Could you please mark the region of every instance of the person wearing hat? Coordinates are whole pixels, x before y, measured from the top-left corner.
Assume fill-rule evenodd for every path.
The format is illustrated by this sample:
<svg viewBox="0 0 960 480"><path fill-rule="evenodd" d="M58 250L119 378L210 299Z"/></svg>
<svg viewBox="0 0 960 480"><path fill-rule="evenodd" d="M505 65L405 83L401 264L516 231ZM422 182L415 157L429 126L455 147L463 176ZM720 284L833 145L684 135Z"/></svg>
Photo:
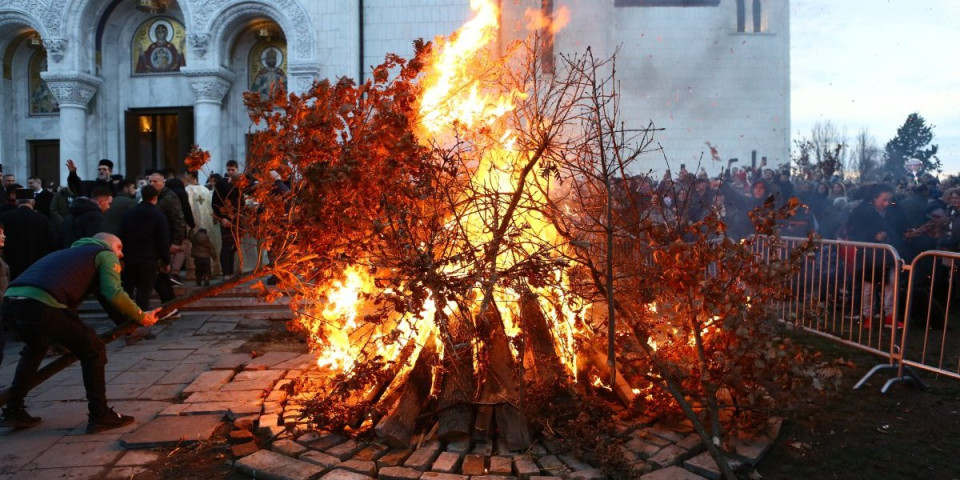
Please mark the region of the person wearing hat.
<svg viewBox="0 0 960 480"><path fill-rule="evenodd" d="M35 199L33 190L21 188L16 191L16 202L17 208L0 216L0 222L5 226L6 244L4 251L10 270L10 279L14 279L37 260L57 249L56 235L50 222L44 215L34 211Z"/></svg>
<svg viewBox="0 0 960 480"><path fill-rule="evenodd" d="M68 176L67 183L70 189L77 196L84 196L89 197L96 188L101 187L107 188L111 195L115 197L120 186L112 181L112 174L114 166L113 162L108 159L101 159L98 164L97 176L95 180L81 180L77 173L77 168L72 159L68 159L66 166L70 172Z"/></svg>

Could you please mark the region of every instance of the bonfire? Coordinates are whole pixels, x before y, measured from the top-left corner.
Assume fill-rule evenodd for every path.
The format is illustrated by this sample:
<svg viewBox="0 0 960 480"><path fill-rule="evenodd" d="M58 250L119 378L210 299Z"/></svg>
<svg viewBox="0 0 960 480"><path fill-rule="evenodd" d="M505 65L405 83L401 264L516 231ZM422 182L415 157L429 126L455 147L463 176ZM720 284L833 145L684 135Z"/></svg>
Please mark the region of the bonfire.
<svg viewBox="0 0 960 480"><path fill-rule="evenodd" d="M757 373L790 369L792 350L782 348L765 326L765 302L778 295L776 269L761 268L745 246L723 238L723 225L716 216L694 225L657 223L626 183L638 158L652 152L654 128L626 129L618 120L619 99L614 59L597 59L590 53L554 58L550 41L567 12L531 15L531 37L499 49L496 1L472 0L473 18L449 38L417 43L411 61L391 54L366 83L320 81L303 96L276 90L268 99L255 94L246 98L257 132L251 153L255 184L246 186L253 208L245 208L235 234L256 237L272 258L267 270L279 281L276 290L260 286L266 296L290 295L296 328L307 335L323 374L301 388L315 396L305 420L316 428L375 434L392 445L407 446L414 437L433 430L442 441L499 441L512 451L524 451L538 435L559 434L556 418L544 420L543 402L569 398L567 416L577 418L578 399L597 395L639 410L681 410L693 419L704 440L722 435L719 412L731 399L751 408L777 400L780 391L764 384L786 378ZM272 188L271 170L291 180L291 192L282 195ZM709 431L699 423L709 415ZM782 353L759 354L770 347ZM740 358L726 361L729 350Z"/></svg>

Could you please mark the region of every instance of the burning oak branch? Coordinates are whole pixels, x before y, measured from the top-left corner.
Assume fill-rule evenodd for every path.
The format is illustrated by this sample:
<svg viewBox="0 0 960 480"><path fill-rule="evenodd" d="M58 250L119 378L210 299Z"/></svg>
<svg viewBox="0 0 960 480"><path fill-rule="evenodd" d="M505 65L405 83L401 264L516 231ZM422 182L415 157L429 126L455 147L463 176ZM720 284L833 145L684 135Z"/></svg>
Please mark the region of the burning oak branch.
<svg viewBox="0 0 960 480"><path fill-rule="evenodd" d="M303 96L276 90L267 98L252 94L246 98L257 132L250 167L255 181L246 188L254 206L243 209L243 234L255 237L272 258L267 270L279 280L276 290L259 286L269 296L290 295L296 316L294 327L306 333L328 378L303 388L316 394L306 420L319 428L375 432L398 447L434 425L441 440L491 439L494 431L513 451L529 447L533 432L559 436L571 418L583 420L574 407L547 418L542 401L572 404L611 388L626 405L641 411L683 410L698 426L703 439L719 438L734 424L798 386L802 355L779 343L764 304L780 295L777 269L762 268L747 246L720 239L723 226L715 216L694 224L653 222L653 210L623 187L633 165L643 155L656 154L653 126L631 131L620 124L615 59L597 60L588 49L583 55L544 59L545 38L536 34L497 53L497 12L492 2L476 2L476 16L450 38L415 43L415 55L410 61L391 54L361 86L348 79L318 82ZM291 180L290 191L279 194L268 171ZM734 405L739 415L720 415Z"/></svg>

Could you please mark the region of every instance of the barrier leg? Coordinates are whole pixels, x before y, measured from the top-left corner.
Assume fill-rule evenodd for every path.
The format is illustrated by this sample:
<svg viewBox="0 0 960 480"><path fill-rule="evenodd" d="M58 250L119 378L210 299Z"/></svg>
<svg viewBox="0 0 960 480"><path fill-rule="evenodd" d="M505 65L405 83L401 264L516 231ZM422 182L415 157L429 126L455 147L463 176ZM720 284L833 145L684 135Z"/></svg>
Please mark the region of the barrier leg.
<svg viewBox="0 0 960 480"><path fill-rule="evenodd" d="M903 374L892 378L887 381L881 389L881 393L886 393L893 384L900 382L908 382L913 384L922 391L927 391L930 387L922 381L915 371L909 366L903 365ZM893 369L900 369L899 363L893 363L891 364L880 364L875 366L869 371L854 385L853 389L858 389L862 387L872 375L882 370Z"/></svg>

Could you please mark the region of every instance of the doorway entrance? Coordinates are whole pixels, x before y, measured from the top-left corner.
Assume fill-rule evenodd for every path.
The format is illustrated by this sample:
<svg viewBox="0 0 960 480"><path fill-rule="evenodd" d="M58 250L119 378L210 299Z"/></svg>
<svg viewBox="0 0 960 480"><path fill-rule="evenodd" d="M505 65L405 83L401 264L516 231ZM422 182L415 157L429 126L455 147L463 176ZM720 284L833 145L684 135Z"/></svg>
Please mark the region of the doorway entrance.
<svg viewBox="0 0 960 480"><path fill-rule="evenodd" d="M144 175L149 171L158 171L169 168L182 172L185 166L183 161L194 142L193 107L156 109L130 109L125 112L126 150L126 176L133 177Z"/></svg>
<svg viewBox="0 0 960 480"><path fill-rule="evenodd" d="M42 181L45 188L52 184L55 189L61 185L60 173L59 140L30 140L28 143L30 158L30 176L38 176Z"/></svg>

